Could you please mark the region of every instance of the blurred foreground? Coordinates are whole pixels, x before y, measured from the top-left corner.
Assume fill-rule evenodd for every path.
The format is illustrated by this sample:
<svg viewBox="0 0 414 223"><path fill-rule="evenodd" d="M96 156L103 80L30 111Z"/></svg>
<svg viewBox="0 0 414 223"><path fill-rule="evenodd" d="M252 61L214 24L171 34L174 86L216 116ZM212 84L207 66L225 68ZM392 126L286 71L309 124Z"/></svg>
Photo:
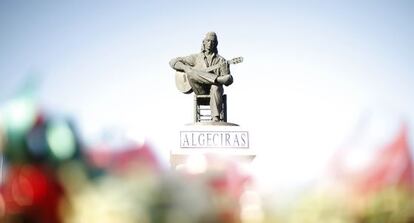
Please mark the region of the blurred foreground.
<svg viewBox="0 0 414 223"><path fill-rule="evenodd" d="M1 112L0 127L1 169L0 206L0 222L13 223L51 223L62 222L66 223L93 222L105 223L152 222L156 223L169 222L173 223L220 222L228 223L285 222L299 223L314 222L344 222L367 223L388 222L393 223L414 222L414 187L413 166L407 138L407 128L403 127L393 142L381 148L363 168L352 169L346 165L350 150L339 150L334 157L325 177L302 191L287 205L281 205L276 201L278 196L268 196L255 190L254 177L243 168L243 164L221 157L208 156L192 157L186 165L174 170L161 164L149 143L142 144L129 140L114 145L103 142L92 145L84 145L75 124L68 118L42 112L31 97L23 96L8 102ZM274 177L269 168L269 177Z"/></svg>

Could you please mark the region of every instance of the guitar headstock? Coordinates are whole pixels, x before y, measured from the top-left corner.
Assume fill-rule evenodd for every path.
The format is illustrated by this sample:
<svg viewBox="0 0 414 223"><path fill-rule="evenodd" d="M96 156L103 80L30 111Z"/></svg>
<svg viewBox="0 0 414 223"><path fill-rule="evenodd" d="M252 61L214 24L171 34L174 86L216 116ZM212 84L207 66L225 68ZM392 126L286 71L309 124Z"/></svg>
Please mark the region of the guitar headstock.
<svg viewBox="0 0 414 223"><path fill-rule="evenodd" d="M228 62L228 64L237 64L243 62L243 57L237 57L232 59L226 62Z"/></svg>

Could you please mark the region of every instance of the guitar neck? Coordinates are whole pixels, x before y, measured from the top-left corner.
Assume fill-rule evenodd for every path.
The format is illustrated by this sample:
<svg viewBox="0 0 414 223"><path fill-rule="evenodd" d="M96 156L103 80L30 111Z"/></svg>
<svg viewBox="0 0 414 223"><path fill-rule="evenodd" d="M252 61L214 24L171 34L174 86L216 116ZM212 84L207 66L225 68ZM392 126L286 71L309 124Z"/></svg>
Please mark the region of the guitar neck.
<svg viewBox="0 0 414 223"><path fill-rule="evenodd" d="M206 69L205 71L208 72L210 72L220 67L224 64L228 62L226 61L224 62L222 62L214 65L207 68Z"/></svg>

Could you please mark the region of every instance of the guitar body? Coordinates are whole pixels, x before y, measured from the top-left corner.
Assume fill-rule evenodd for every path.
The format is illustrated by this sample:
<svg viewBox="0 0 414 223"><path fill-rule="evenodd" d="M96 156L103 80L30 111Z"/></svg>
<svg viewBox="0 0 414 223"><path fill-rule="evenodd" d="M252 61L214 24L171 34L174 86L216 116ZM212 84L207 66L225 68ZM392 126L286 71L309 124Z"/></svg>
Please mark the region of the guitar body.
<svg viewBox="0 0 414 223"><path fill-rule="evenodd" d="M175 75L175 81L177 89L181 92L185 94L189 94L193 92L193 91L189 83L189 81L186 73L177 71Z"/></svg>

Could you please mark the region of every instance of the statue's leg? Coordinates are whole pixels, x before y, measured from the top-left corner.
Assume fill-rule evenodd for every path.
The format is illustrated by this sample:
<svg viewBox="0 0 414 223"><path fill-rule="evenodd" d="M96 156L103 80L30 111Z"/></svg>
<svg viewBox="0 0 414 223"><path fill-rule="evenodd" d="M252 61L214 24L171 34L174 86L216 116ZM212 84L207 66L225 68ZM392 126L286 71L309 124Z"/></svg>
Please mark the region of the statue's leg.
<svg viewBox="0 0 414 223"><path fill-rule="evenodd" d="M221 105L222 103L223 88L222 85L211 85L210 92L210 104L211 114L213 121L220 121L220 115L222 107Z"/></svg>
<svg viewBox="0 0 414 223"><path fill-rule="evenodd" d="M205 83L202 80L200 83L199 78L197 78L193 75L188 75L188 77L189 83L193 90L196 95L208 95L209 93L209 85Z"/></svg>
<svg viewBox="0 0 414 223"><path fill-rule="evenodd" d="M204 84L214 84L217 77L217 75L213 73L211 73L195 70L190 71L192 72L187 73L187 76L191 79L192 79L197 82Z"/></svg>

